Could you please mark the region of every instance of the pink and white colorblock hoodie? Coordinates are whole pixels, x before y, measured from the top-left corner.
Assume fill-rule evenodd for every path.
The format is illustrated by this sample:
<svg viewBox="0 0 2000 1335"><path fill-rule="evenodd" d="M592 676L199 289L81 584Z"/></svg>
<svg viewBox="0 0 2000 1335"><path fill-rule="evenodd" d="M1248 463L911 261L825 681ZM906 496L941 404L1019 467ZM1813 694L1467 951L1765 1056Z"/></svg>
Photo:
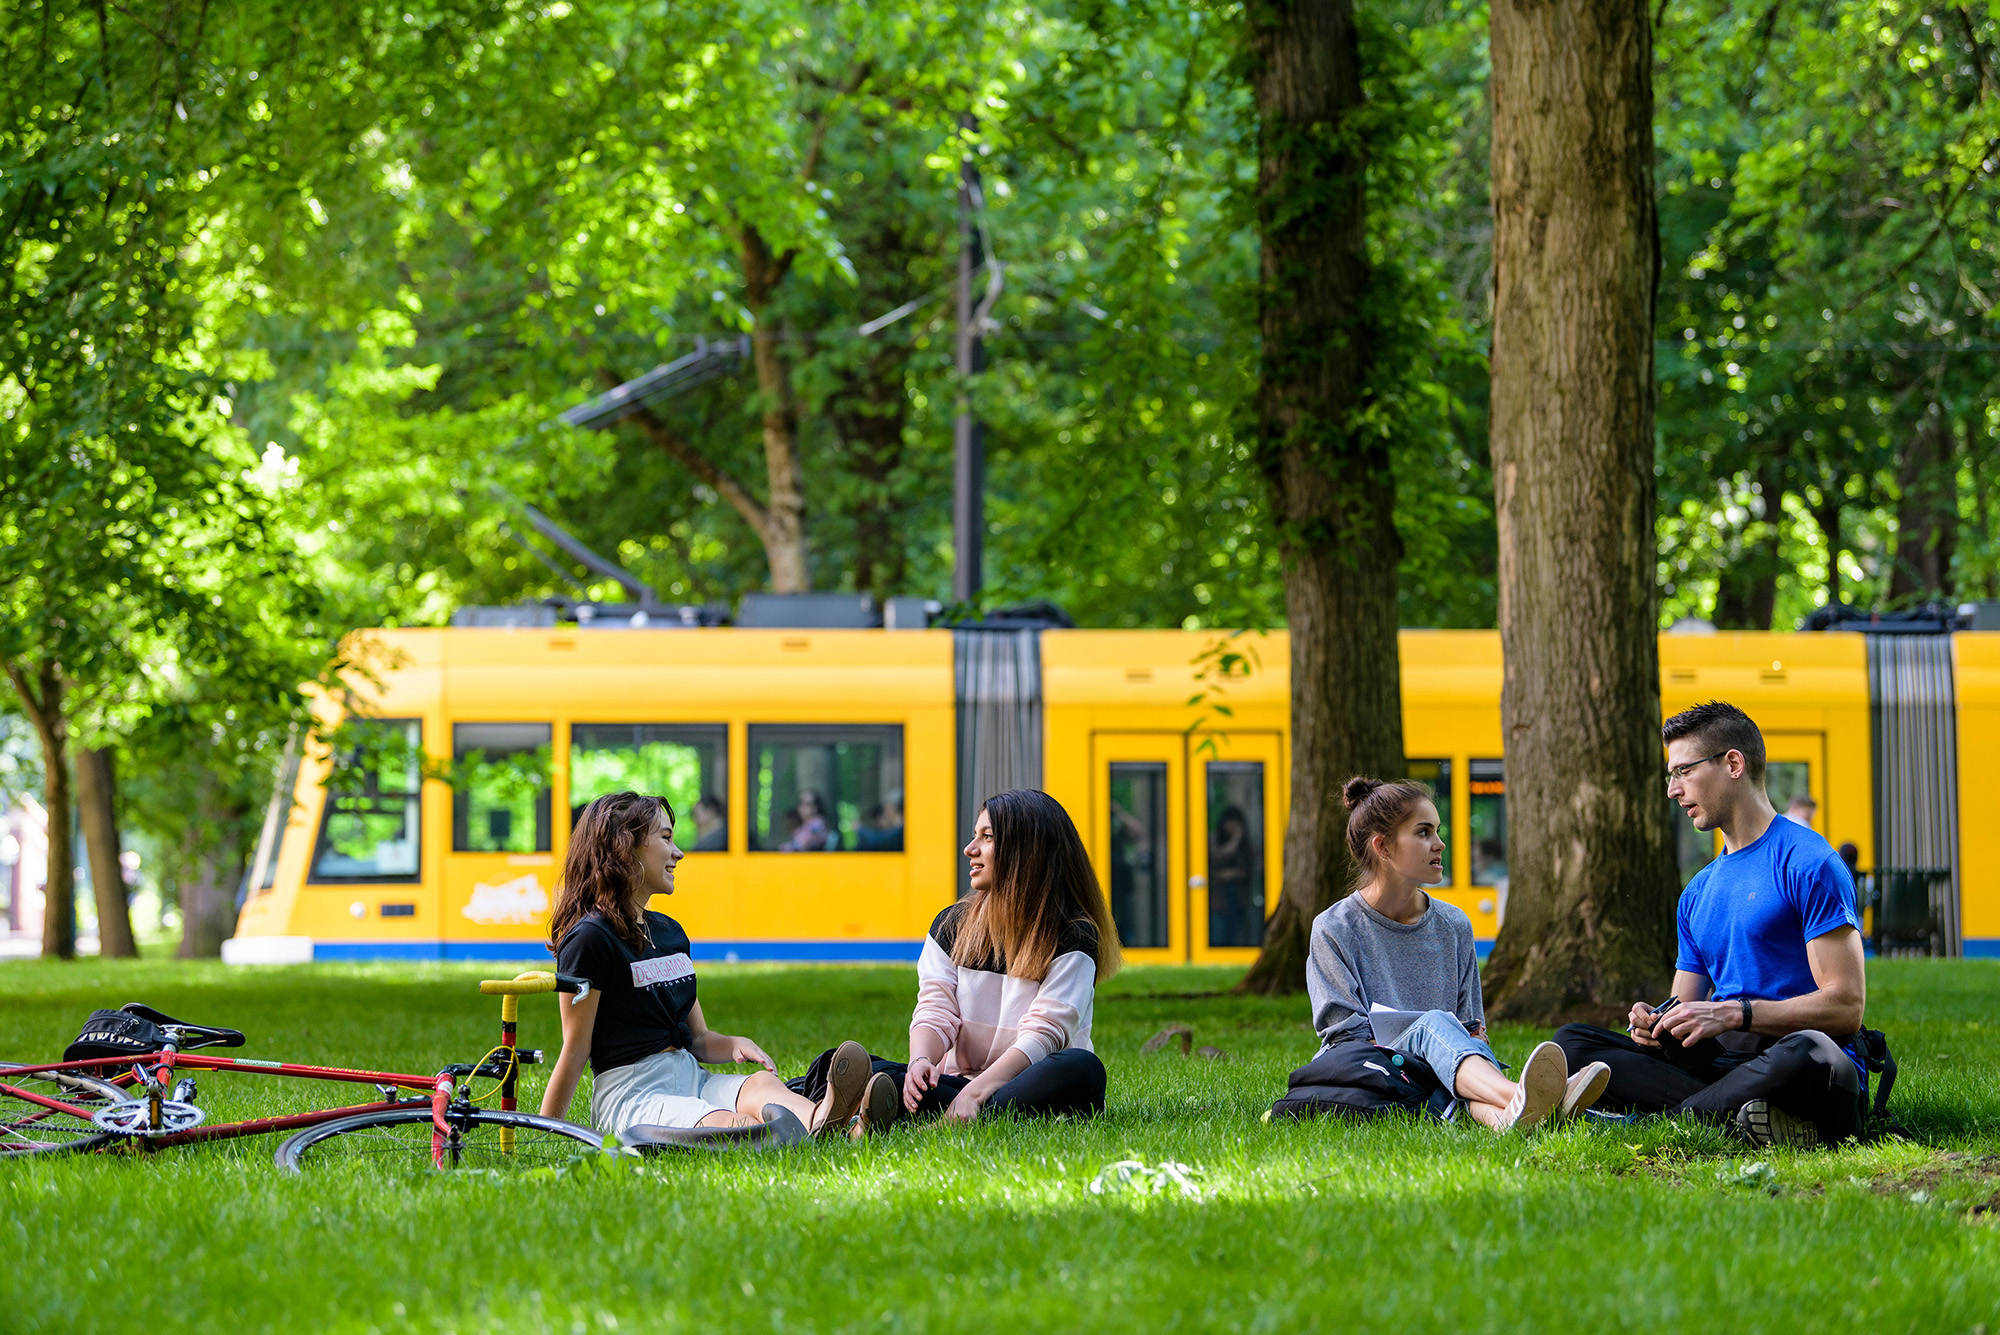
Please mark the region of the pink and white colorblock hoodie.
<svg viewBox="0 0 2000 1335"><path fill-rule="evenodd" d="M1090 921L1066 924L1059 935L1057 952L1046 977L1038 981L1010 975L1005 960L995 954L971 967L956 965L950 955L967 907L962 902L945 909L933 921L919 959L919 991L911 1029L926 1028L941 1036L948 1050L939 1070L946 1074L977 1076L1010 1048L1019 1047L1032 1064L1066 1048L1090 1049L1099 935Z"/></svg>

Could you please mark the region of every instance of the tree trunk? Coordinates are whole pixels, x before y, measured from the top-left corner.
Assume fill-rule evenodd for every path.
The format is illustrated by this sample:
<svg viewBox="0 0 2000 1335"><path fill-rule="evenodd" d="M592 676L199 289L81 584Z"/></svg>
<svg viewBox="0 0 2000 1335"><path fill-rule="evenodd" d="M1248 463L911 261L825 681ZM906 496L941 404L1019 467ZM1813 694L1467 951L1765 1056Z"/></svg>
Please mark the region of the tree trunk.
<svg viewBox="0 0 2000 1335"><path fill-rule="evenodd" d="M1654 207L1650 19L1644 0L1498 0L1491 10L1495 296L1491 428L1499 540L1504 742L1509 796L1510 889L1507 916L1484 976L1489 1017L1543 1023L1621 1017L1635 998L1655 994L1672 971L1677 877L1663 781L1657 636L1653 346L1659 244Z"/></svg>
<svg viewBox="0 0 2000 1335"><path fill-rule="evenodd" d="M1783 509L1783 488L1773 469L1767 467L1759 471L1759 487L1763 509L1762 517L1750 520L1745 529L1755 529L1755 535L1746 539L1738 559L1727 563L1720 572L1714 622L1719 629L1770 631L1774 622L1778 579L1787 567L1781 550Z"/></svg>
<svg viewBox="0 0 2000 1335"><path fill-rule="evenodd" d="M1828 570L1826 583L1827 605L1834 606L1842 602L1842 577L1839 565L1839 558L1843 550L1841 533L1845 478L1836 476L1830 488L1822 485L1820 504L1810 506L1816 525L1820 528L1827 550Z"/></svg>
<svg viewBox="0 0 2000 1335"><path fill-rule="evenodd" d="M1958 514L1956 432L1950 419L1934 407L1909 439L1898 465L1898 529L1889 593L1892 602L1914 602L1945 597L1951 585L1951 567L1957 539Z"/></svg>
<svg viewBox="0 0 2000 1335"><path fill-rule="evenodd" d="M177 954L181 959L208 958L219 956L221 943L233 935L236 918L236 895L248 862L244 809L229 804L220 796L211 777L201 776L200 817L190 835L186 865L191 869L179 892L183 934Z"/></svg>
<svg viewBox="0 0 2000 1335"><path fill-rule="evenodd" d="M97 915L101 957L108 958L136 958L138 954L132 932L117 823L114 757L108 748L83 747L75 755L77 809L88 856Z"/></svg>
<svg viewBox="0 0 2000 1335"><path fill-rule="evenodd" d="M72 796L67 754L67 722L64 714L65 687L58 665L45 662L37 667L32 680L16 664L6 664L6 673L41 743L45 772L44 796L48 826L42 946L43 957L73 959L76 948L74 830L72 823Z"/></svg>
<svg viewBox="0 0 2000 1335"><path fill-rule="evenodd" d="M1303 989L1310 923L1352 884L1339 789L1349 775L1403 776L1396 579L1400 547L1393 521L1394 492L1387 441L1354 425L1366 389L1374 343L1365 324L1370 271L1366 248L1365 164L1356 123L1364 101L1352 0L1252 0L1245 19L1249 75L1260 120L1257 199L1262 247L1260 311L1263 357L1257 403L1257 456L1270 490L1284 565L1291 652L1292 725L1291 800L1285 844L1282 893L1258 959L1241 985L1247 991L1276 995Z"/></svg>
<svg viewBox="0 0 2000 1335"><path fill-rule="evenodd" d="M752 355L763 404L761 423L768 478L767 528L764 534L773 592L796 593L811 591L811 580L805 545L805 503L797 440L797 414L787 363L769 309L777 287L788 272L796 252L775 255L755 225L744 224L740 237L746 306L753 316Z"/></svg>

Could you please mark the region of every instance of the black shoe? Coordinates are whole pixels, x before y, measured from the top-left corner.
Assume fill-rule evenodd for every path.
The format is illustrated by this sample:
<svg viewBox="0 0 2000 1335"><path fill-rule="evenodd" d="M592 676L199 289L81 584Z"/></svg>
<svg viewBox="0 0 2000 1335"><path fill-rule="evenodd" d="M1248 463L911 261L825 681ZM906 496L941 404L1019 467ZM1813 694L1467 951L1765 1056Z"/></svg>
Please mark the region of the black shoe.
<svg viewBox="0 0 2000 1335"><path fill-rule="evenodd" d="M1815 1123L1791 1115L1762 1099L1754 1099L1742 1105L1735 1117L1735 1124L1739 1132L1752 1144L1760 1147L1779 1146L1806 1148L1816 1146L1821 1139Z"/></svg>

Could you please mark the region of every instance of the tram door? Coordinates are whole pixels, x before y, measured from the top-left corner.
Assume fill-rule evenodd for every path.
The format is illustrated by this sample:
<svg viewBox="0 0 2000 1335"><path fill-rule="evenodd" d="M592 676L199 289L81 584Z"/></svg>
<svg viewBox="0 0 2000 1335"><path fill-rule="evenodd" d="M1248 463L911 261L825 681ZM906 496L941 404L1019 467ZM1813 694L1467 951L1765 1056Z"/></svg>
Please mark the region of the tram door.
<svg viewBox="0 0 2000 1335"><path fill-rule="evenodd" d="M1246 962L1254 958L1278 891L1284 779L1279 736L1274 733L1106 733L1093 736L1093 793L1089 849L1106 889L1127 957L1134 962Z"/></svg>

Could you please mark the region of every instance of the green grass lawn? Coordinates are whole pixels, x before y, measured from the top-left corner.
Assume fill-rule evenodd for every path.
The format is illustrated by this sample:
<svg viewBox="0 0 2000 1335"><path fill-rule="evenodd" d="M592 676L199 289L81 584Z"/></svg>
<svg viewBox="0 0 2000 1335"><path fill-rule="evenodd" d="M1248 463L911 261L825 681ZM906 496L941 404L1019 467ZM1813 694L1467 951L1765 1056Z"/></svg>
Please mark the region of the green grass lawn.
<svg viewBox="0 0 2000 1335"><path fill-rule="evenodd" d="M1527 1138L1414 1121L1261 1125L1257 1119L1314 1046L1302 998L1273 1002L1224 996L1229 970L1132 969L1100 995L1095 1041L1111 1072L1111 1111L1094 1121L900 1129L879 1140L763 1155L682 1157L556 1173L448 1175L362 1168L288 1179L271 1167L272 1137L161 1154L0 1162L0 1332L76 1332L130 1325L156 1331L929 1331L992 1335L1048 1330L1415 1330L2000 1332L2000 963L1891 961L1871 965L1870 1023L1888 1030L1904 1068L1893 1108L1918 1138L1828 1152L1743 1151L1709 1130L1675 1122L1549 1130ZM55 1057L91 1008L140 999L187 1019L245 1029L246 1056L421 1071L479 1056L497 1034L497 1003L473 991L497 967L334 966L262 971L147 963L0 966L0 1059ZM915 983L912 969L706 967L703 1004L712 1024L759 1039L791 1075L834 1040L855 1036L879 1053L900 1054ZM290 1110L333 1087L218 1075L202 1081L211 1118ZM1126 1158L1191 1165L1200 1196L1089 1190L1103 1165ZM1138 1052L1147 1036L1183 1021L1228 1061ZM554 1001L523 1001L523 1045L556 1045ZM1495 1046L1517 1060L1541 1034L1503 1028Z"/></svg>

